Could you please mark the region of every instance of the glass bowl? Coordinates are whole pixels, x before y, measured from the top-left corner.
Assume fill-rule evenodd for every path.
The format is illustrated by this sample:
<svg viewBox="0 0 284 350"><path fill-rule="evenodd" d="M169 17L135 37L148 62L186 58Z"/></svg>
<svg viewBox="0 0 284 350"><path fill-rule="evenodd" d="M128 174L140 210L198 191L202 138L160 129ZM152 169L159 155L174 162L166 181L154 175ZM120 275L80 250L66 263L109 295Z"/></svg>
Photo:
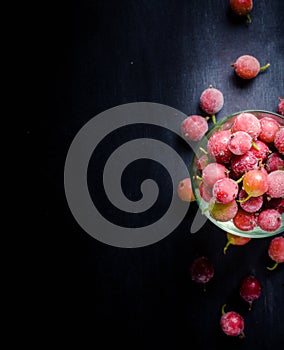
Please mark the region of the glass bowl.
<svg viewBox="0 0 284 350"><path fill-rule="evenodd" d="M269 117L275 119L280 125L284 126L284 117L276 113L267 111L259 110L246 110L237 112L225 118L218 121L206 134L197 144L195 150L195 154L192 159L190 167L190 173L192 184L192 188L198 205L202 213L215 225L221 229L227 232L240 236L254 238L261 238L273 236L278 234L284 232L284 214L282 214L282 223L281 227L277 230L270 232L262 230L258 225L252 230L248 231L244 231L237 228L234 224L232 220L224 222L218 221L211 217L208 208L209 203L204 200L200 195L199 187L201 183L199 170L196 163L197 159L204 155L204 149L206 152L207 146L207 142L211 135L220 130L225 130L230 129L233 124L236 117L241 113L250 113L254 115L259 119L265 117Z"/></svg>

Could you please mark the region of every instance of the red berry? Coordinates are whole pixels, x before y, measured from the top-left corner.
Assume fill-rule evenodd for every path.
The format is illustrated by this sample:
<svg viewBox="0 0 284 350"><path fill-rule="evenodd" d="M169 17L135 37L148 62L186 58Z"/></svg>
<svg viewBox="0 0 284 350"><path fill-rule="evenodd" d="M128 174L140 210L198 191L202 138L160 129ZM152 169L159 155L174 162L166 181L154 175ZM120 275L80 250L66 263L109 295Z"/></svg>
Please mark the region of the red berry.
<svg viewBox="0 0 284 350"><path fill-rule="evenodd" d="M262 288L260 282L253 276L248 276L243 279L241 283L240 291L240 295L245 301L249 303L249 311L252 307L252 305L253 301L259 298L261 294Z"/></svg>
<svg viewBox="0 0 284 350"><path fill-rule="evenodd" d="M215 184L216 181L226 177L228 177L228 171L226 167L222 164L216 163L209 163L203 170L202 175L202 179L204 183L211 187Z"/></svg>
<svg viewBox="0 0 284 350"><path fill-rule="evenodd" d="M260 67L259 61L254 57L249 55L244 55L242 56L241 56L233 63L230 65L235 68L235 72L240 78L248 80L254 78L259 74L257 73L262 72L267 69L270 65L270 63L268 63L264 66Z"/></svg>
<svg viewBox="0 0 284 350"><path fill-rule="evenodd" d="M271 153L266 161L265 166L265 167L268 172L268 173L272 172L276 170L279 170L284 169L284 159L276 152L272 152L274 153Z"/></svg>
<svg viewBox="0 0 284 350"><path fill-rule="evenodd" d="M283 127L279 129L275 136L274 143L275 146L279 153L282 153L280 154L284 155L284 129Z"/></svg>
<svg viewBox="0 0 284 350"><path fill-rule="evenodd" d="M214 115L219 112L222 108L224 103L224 98L222 92L211 85L210 86L210 87L203 91L200 97L200 106L202 110L206 113L210 115ZM213 119L214 123L215 119Z"/></svg>
<svg viewBox="0 0 284 350"><path fill-rule="evenodd" d="M229 163L230 160L232 156L232 154L228 147L228 144L230 140L231 136L231 131L229 130L220 130L211 135L208 141L207 148L209 154L216 162L221 163Z"/></svg>
<svg viewBox="0 0 284 350"><path fill-rule="evenodd" d="M252 147L250 148L250 152L252 152L255 156L255 157L263 162L266 160L270 152L269 148L265 142L258 140L254 140Z"/></svg>
<svg viewBox="0 0 284 350"><path fill-rule="evenodd" d="M230 0L230 6L232 10L236 15L241 16L246 16L247 18L247 22L250 23L251 23L250 13L253 7L253 1L251 0Z"/></svg>
<svg viewBox="0 0 284 350"><path fill-rule="evenodd" d="M238 206L235 200L225 204L216 202L216 198L211 198L210 202L209 203L209 207L208 207L211 217L218 221L223 222L229 221L230 220L234 218L237 213L238 209Z"/></svg>
<svg viewBox="0 0 284 350"><path fill-rule="evenodd" d="M253 139L256 139L261 131L261 125L259 119L254 115L253 114L244 112L239 114L234 121L232 128L232 132L243 131L247 132Z"/></svg>
<svg viewBox="0 0 284 350"><path fill-rule="evenodd" d="M202 256L197 258L191 263L190 270L192 280L198 283L202 283L204 285L210 281L213 278L214 274L214 268L212 262L206 257Z"/></svg>
<svg viewBox="0 0 284 350"><path fill-rule="evenodd" d="M232 234L228 232L226 233L227 241L227 242L223 250L223 251L225 255L227 250L230 244L235 245L241 246L247 244L251 239L252 238L244 237Z"/></svg>
<svg viewBox="0 0 284 350"><path fill-rule="evenodd" d="M201 198L205 201L208 202L211 200L212 196L212 189L211 187L207 185L202 181L200 184L200 185L199 189Z"/></svg>
<svg viewBox="0 0 284 350"><path fill-rule="evenodd" d="M228 143L228 147L231 152L236 155L241 155L247 152L252 146L252 139L250 135L246 132L242 131L237 131L231 135L231 138Z"/></svg>
<svg viewBox="0 0 284 350"><path fill-rule="evenodd" d="M190 202L195 200L195 198L193 192L190 178L185 178L179 182L177 191L178 193L179 198L183 201Z"/></svg>
<svg viewBox="0 0 284 350"><path fill-rule="evenodd" d="M228 203L235 199L237 197L238 191L239 190L237 182L229 178L224 178L215 182L212 192L214 197L220 203Z"/></svg>
<svg viewBox="0 0 284 350"><path fill-rule="evenodd" d="M232 175L233 176L238 179L241 176L246 172L257 168L258 166L258 160L254 154L250 151L249 151L244 154L245 155L236 156L232 157L231 161L231 165Z"/></svg>
<svg viewBox="0 0 284 350"><path fill-rule="evenodd" d="M262 195L267 191L268 187L268 183L267 179L268 175L264 172L260 171L262 170L254 169L256 170L251 170L247 172L244 176L243 181L243 188L246 192L248 195L247 199L251 197L257 197Z"/></svg>
<svg viewBox="0 0 284 350"><path fill-rule="evenodd" d="M277 267L279 263L283 263L284 261L284 237L282 236L280 237L276 237L271 240L269 246L268 250L268 254L271 259L275 261L275 263L273 267L268 267L269 270L273 270Z"/></svg>
<svg viewBox="0 0 284 350"><path fill-rule="evenodd" d="M182 122L181 127L181 132L183 137L191 141L199 141L205 134L208 130L208 124L206 119L201 116L197 115L193 115L189 116Z"/></svg>
<svg viewBox="0 0 284 350"><path fill-rule="evenodd" d="M279 129L280 126L277 121L269 117L264 117L260 119L260 123L261 129L260 133L258 137L261 141L268 143L269 143L273 142L276 134Z"/></svg>
<svg viewBox="0 0 284 350"><path fill-rule="evenodd" d="M258 226L263 230L268 232L272 232L275 231L280 228L280 227L282 223L282 218L280 212L275 209L266 209L262 211L261 211L258 217Z"/></svg>
<svg viewBox="0 0 284 350"><path fill-rule="evenodd" d="M261 209L261 208L263 204L263 196L253 197L250 198L244 202L241 201L246 198L247 198L248 195L242 188L239 192L239 194L238 199L241 200L240 203L241 208L247 212L250 213L254 213Z"/></svg>
<svg viewBox="0 0 284 350"><path fill-rule="evenodd" d="M231 336L237 336L244 337L244 332L243 334L244 328L244 320L242 316L238 313L233 311L230 311L225 313L224 309L226 305L225 304L222 308L222 315L220 320L220 324L221 328L226 335Z"/></svg>
<svg viewBox="0 0 284 350"><path fill-rule="evenodd" d="M233 219L233 222L235 226L239 229L243 231L249 231L253 230L256 226L257 224L258 218L254 213L250 213L243 210L244 209L239 208L237 213Z"/></svg>

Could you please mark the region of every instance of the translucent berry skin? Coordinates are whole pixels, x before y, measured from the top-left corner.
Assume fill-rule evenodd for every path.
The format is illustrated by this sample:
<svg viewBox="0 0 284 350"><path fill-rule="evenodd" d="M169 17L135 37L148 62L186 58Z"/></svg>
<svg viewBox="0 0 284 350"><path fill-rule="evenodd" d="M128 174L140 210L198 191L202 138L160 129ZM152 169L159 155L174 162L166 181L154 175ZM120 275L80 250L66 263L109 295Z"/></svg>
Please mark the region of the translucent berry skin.
<svg viewBox="0 0 284 350"><path fill-rule="evenodd" d="M279 111L277 112L283 116L284 116L284 99L280 98L279 99L280 102L279 102L277 110Z"/></svg>
<svg viewBox="0 0 284 350"><path fill-rule="evenodd" d="M206 257L202 256L197 258L191 263L190 270L192 280L198 283L203 283L203 284L207 283L213 278L214 274L214 268L212 262Z"/></svg>
<svg viewBox="0 0 284 350"><path fill-rule="evenodd" d="M277 170L268 174L267 178L268 184L268 186L267 195L271 197L272 198L283 198L284 196L284 170Z"/></svg>
<svg viewBox="0 0 284 350"><path fill-rule="evenodd" d="M250 308L251 310L253 301L254 301L260 297L262 290L262 288L260 282L253 276L247 276L242 280L240 288L240 295L245 301L249 303L249 310Z"/></svg>
<svg viewBox="0 0 284 350"><path fill-rule="evenodd" d="M184 138L194 142L197 141L201 140L201 139L205 134L208 130L208 124L206 120L206 119L201 116L197 115L192 115L190 116L189 116L182 122L181 127L181 133Z"/></svg>
<svg viewBox="0 0 284 350"><path fill-rule="evenodd" d="M234 177L238 178L244 174L244 173L249 171L252 170L257 169L258 165L258 160L254 154L252 152L248 151L243 155L232 157L231 162L231 168L234 175Z"/></svg>
<svg viewBox="0 0 284 350"><path fill-rule="evenodd" d="M192 188L191 179L189 178L185 178L179 182L177 191L178 193L179 198L183 201L190 202L195 200L195 199Z"/></svg>
<svg viewBox="0 0 284 350"><path fill-rule="evenodd" d="M213 187L212 193L215 198L219 203L223 203L225 204L230 202L236 198L238 194L239 188L237 182L229 178L224 178L215 182L215 183Z"/></svg>
<svg viewBox="0 0 284 350"><path fill-rule="evenodd" d="M282 222L282 218L280 212L275 209L267 209L262 211L261 211L258 217L258 226L263 230L268 232L272 232L275 231L281 226Z"/></svg>
<svg viewBox="0 0 284 350"><path fill-rule="evenodd" d="M228 171L226 167L222 164L216 163L209 163L203 170L202 175L202 179L204 183L211 187L215 184L215 182L225 177L228 177Z"/></svg>
<svg viewBox="0 0 284 350"><path fill-rule="evenodd" d="M276 237L271 240L269 245L268 252L269 257L273 260L278 263L283 263L284 261L284 238L283 236L281 237Z"/></svg>
<svg viewBox="0 0 284 350"><path fill-rule="evenodd" d="M268 184L267 179L268 175L260 170L256 169L257 170L251 170L247 172L244 176L243 181L243 188L249 195L253 197L257 197L263 195L268 189Z"/></svg>
<svg viewBox="0 0 284 350"><path fill-rule="evenodd" d="M274 141L274 144L280 154L284 155L284 128L280 128L278 132L276 133Z"/></svg>
<svg viewBox="0 0 284 350"><path fill-rule="evenodd" d="M273 119L269 117L263 117L260 121L261 130L258 136L258 139L266 143L271 143L274 141L275 137L276 134L279 129L280 126L278 122Z"/></svg>
<svg viewBox="0 0 284 350"><path fill-rule="evenodd" d="M278 170L284 169L284 159L276 152L272 152L268 157L265 164L265 167L268 173Z"/></svg>
<svg viewBox="0 0 284 350"><path fill-rule="evenodd" d="M244 112L245 113L240 113L236 118L232 127L232 132L243 131L247 132L253 139L257 138L261 131L261 127L259 119L254 115L253 114Z"/></svg>
<svg viewBox="0 0 284 350"><path fill-rule="evenodd" d="M239 229L243 231L250 231L254 229L257 225L258 220L257 216L253 213L249 213L240 208L239 208L237 213L233 219L233 222L235 226Z"/></svg>
<svg viewBox="0 0 284 350"><path fill-rule="evenodd" d="M236 14L240 16L244 16L250 13L253 7L253 3L252 0L230 0L230 4L232 11Z"/></svg>
<svg viewBox="0 0 284 350"><path fill-rule="evenodd" d="M233 311L229 311L221 316L220 323L221 328L226 335L231 336L238 336L242 334L244 330L244 320L242 316L238 313Z"/></svg>
<svg viewBox="0 0 284 350"><path fill-rule="evenodd" d="M220 130L211 135L208 141L207 148L209 154L216 162L225 164L230 162L231 156L232 158L232 153L229 149L228 147L228 143L231 137L231 131L229 130Z"/></svg>
<svg viewBox="0 0 284 350"><path fill-rule="evenodd" d="M217 113L222 109L224 102L224 98L222 92L219 90L210 86L210 87L203 91L200 97L200 106L203 111L208 114L213 115Z"/></svg>
<svg viewBox="0 0 284 350"><path fill-rule="evenodd" d="M236 155L242 155L252 148L252 140L251 136L247 133L243 131L237 131L231 135L231 139L228 143L228 147L231 152Z"/></svg>
<svg viewBox="0 0 284 350"><path fill-rule="evenodd" d="M259 140L255 140L254 143L254 147L253 145L250 149L250 153L251 151L255 156L258 159L262 161L265 161L267 158L270 152L269 148L265 142ZM255 147L256 145L257 149Z"/></svg>
<svg viewBox="0 0 284 350"><path fill-rule="evenodd" d="M200 192L200 195L203 200L207 202L211 202L210 201L212 197L212 187L211 187L207 185L203 182L202 181L199 188Z"/></svg>
<svg viewBox="0 0 284 350"><path fill-rule="evenodd" d="M238 205L235 200L232 201L226 204L215 202L215 198L211 198L210 202L209 203L209 210L211 217L218 221L223 222L229 221L230 220L234 218L238 211Z"/></svg>
<svg viewBox="0 0 284 350"><path fill-rule="evenodd" d="M248 237L244 237L232 234L228 232L226 233L227 241L227 242L223 250L224 254L226 254L226 252L230 244L234 245L241 246L246 244L252 239Z"/></svg>
<svg viewBox="0 0 284 350"><path fill-rule="evenodd" d="M244 202L240 202L240 205L242 209L249 213L254 213L261 209L261 208L263 204L263 197L262 195L257 197L252 197L248 199L248 200ZM246 198L247 198L248 195L242 188L239 192L238 200L242 200Z"/></svg>
<svg viewBox="0 0 284 350"><path fill-rule="evenodd" d="M205 154L203 155L199 158L196 161L196 165L198 169L198 171L202 174L203 169L207 166L209 162L209 158L208 155Z"/></svg>

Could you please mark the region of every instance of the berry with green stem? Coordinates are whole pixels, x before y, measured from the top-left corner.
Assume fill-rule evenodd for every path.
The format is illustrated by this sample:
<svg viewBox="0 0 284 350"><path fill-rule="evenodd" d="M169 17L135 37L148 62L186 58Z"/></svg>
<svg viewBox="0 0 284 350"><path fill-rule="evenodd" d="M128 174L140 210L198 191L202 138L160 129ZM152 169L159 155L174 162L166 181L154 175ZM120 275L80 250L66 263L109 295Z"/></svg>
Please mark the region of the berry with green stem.
<svg viewBox="0 0 284 350"><path fill-rule="evenodd" d="M231 245L241 246L246 244L252 239L248 237L244 237L240 236L227 232L226 234L227 240L227 242L223 250L224 254L226 254L228 247Z"/></svg>
<svg viewBox="0 0 284 350"><path fill-rule="evenodd" d="M239 57L238 57L236 61L233 63L231 63L231 65L234 69L236 74L241 78L247 80L253 79L254 78L261 72L265 71L270 65L270 62L263 66L260 66L259 60L254 57L255 56L247 55L243 55Z"/></svg>
<svg viewBox="0 0 284 350"><path fill-rule="evenodd" d="M280 237L276 237L271 240L268 249L268 253L269 257L276 263L271 267L267 267L267 269L271 270L271 271L275 269L278 265L279 263L283 263L284 261L284 236L278 236Z"/></svg>

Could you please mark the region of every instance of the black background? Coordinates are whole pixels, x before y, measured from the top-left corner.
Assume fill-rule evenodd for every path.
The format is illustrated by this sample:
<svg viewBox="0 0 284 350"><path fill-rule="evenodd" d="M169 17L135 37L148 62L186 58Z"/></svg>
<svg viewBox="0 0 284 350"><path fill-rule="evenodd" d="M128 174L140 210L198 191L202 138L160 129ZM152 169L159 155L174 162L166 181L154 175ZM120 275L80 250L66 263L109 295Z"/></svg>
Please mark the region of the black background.
<svg viewBox="0 0 284 350"><path fill-rule="evenodd" d="M45 66L43 78L47 89L45 105L46 118L34 124L41 131L34 136L35 128L27 129L27 138L33 137L48 146L47 159L38 171L43 175L46 186L46 200L40 216L45 227L43 242L39 236L36 241L38 256L44 257L45 269L43 286L47 296L38 301L37 308L43 307L51 317L44 340L51 340L56 334L63 342L79 340L83 349L83 342L88 338L91 347L128 346L138 349L182 348L191 349L217 349L223 344L231 349L270 349L284 341L284 272L282 264L274 271L268 271L265 266L273 264L266 253L271 238L257 239L242 247L231 246L225 256L222 251L226 241L225 234L209 222L195 235L189 235L189 227L197 209L195 202L190 206L187 216L175 231L158 243L139 249L125 249L109 246L95 240L82 230L72 216L65 198L63 183L64 162L71 142L81 127L95 115L117 105L132 102L156 102L176 108L186 114L203 114L199 107L200 93L211 84L223 92L225 101L223 109L217 114L217 119L241 110L258 109L277 111L278 97L284 95L284 2L279 0L256 0L251 14L252 22L248 27L245 19L231 14L228 1L182 0L176 1L164 0L110 1L74 0L64 4L47 5L42 11L46 14L43 59ZM161 167L151 162L140 161L128 168L122 181L123 190L134 200L140 197L139 183L149 176L167 189L160 194L159 204L149 215L128 219L126 215L119 216L114 207L107 206L102 188L98 201L104 214L127 226L137 226L151 222L162 215L170 198L171 181ZM104 146L97 150L92 161L101 159L112 150L113 145L140 136L153 136L173 146L189 165L191 151L185 143L166 131L145 127L128 128L104 140ZM261 65L271 62L269 69L250 81L241 81L234 73L230 64L242 54L251 54L258 58ZM246 338L242 340L224 335L219 326L221 307L226 302L227 310L239 311L244 316ZM214 263L215 275L204 293L201 286L191 281L188 268L193 259L202 255L206 256ZM248 274L254 274L262 283L263 291L250 312L238 293L240 280Z"/></svg>

